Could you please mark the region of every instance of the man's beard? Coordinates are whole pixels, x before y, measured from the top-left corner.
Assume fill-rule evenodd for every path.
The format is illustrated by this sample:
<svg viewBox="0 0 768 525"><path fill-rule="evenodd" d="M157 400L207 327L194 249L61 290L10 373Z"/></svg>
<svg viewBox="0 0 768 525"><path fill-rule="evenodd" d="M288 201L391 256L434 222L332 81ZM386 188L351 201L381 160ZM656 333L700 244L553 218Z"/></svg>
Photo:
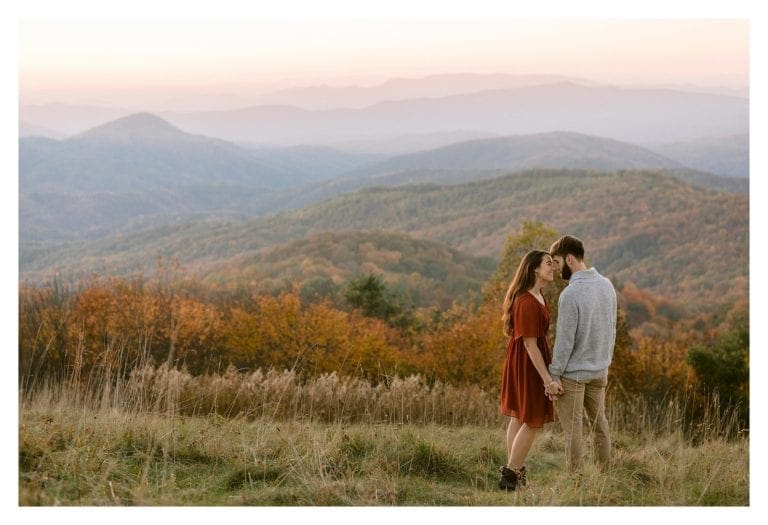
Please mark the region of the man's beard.
<svg viewBox="0 0 768 525"><path fill-rule="evenodd" d="M563 266L561 270L561 275L564 280L568 281L572 275L572 271L571 270L567 264L563 264Z"/></svg>

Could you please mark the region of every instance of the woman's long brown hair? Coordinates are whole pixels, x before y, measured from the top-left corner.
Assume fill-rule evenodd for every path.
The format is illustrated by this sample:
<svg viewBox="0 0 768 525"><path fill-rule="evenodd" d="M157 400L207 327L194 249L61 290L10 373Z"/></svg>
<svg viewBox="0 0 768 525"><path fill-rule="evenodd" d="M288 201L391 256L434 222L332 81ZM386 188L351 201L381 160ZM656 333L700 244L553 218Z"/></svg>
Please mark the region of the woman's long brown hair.
<svg viewBox="0 0 768 525"><path fill-rule="evenodd" d="M503 313L502 317L504 334L511 337L513 333L513 308L515 299L522 293L532 288L536 282L535 270L539 267L543 260L544 256L549 255L548 252L539 250L531 250L523 257L507 290L503 306Z"/></svg>

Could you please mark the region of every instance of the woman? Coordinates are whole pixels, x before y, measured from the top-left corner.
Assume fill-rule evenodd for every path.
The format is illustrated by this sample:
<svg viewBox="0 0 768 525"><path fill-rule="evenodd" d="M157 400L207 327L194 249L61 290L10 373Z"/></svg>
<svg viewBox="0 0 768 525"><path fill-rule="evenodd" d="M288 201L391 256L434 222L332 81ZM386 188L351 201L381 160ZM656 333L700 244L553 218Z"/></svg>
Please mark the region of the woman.
<svg viewBox="0 0 768 525"><path fill-rule="evenodd" d="M553 381L548 371L551 356L546 337L549 326L549 309L542 292L543 287L554 280L554 268L552 259L546 251L532 250L524 256L506 293L502 318L505 335L509 336L501 393L501 412L510 418L506 435L508 462L501 469L500 489L515 490L518 485L526 485L526 472L523 463L538 433L546 422L554 421L552 398L560 393L560 386Z"/></svg>

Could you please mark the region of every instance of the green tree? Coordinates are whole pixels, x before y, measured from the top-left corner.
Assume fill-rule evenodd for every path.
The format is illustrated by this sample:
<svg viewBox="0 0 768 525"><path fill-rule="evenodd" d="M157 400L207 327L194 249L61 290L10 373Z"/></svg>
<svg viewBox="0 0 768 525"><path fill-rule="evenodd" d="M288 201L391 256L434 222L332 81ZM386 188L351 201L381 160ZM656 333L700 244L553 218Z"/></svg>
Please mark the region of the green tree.
<svg viewBox="0 0 768 525"><path fill-rule="evenodd" d="M531 250L535 249L542 250L548 250L552 243L559 238L558 233L540 222L524 221L521 226L521 232L512 234L507 237L500 262L495 272L485 285L484 290L486 301L502 301L508 285L512 279L517 268L524 255ZM558 286L557 295L562 287Z"/></svg>
<svg viewBox="0 0 768 525"><path fill-rule="evenodd" d="M748 403L749 377L749 339L748 322L745 316L740 316L736 321L735 327L708 346L699 346L691 348L688 355L688 362L694 370L704 388L710 392L718 394L721 400L730 405L737 404L744 404Z"/></svg>
<svg viewBox="0 0 768 525"><path fill-rule="evenodd" d="M361 310L364 316L381 319L393 326L405 327L409 324L410 316L397 295L388 292L386 285L377 275L369 274L351 280L344 293L345 300L354 308Z"/></svg>

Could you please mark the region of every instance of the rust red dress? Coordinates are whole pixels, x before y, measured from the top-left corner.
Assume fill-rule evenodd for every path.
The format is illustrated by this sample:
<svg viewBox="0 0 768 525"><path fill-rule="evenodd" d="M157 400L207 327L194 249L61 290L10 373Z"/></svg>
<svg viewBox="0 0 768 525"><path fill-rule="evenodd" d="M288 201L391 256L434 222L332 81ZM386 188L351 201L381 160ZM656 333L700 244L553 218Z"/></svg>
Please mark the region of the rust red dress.
<svg viewBox="0 0 768 525"><path fill-rule="evenodd" d="M540 428L546 423L554 420L552 403L545 395L543 380L533 364L524 345L523 337L535 337L545 363L548 367L551 361L551 356L546 337L549 326L549 309L547 304L541 304L530 292L525 292L515 299L513 306L513 334L509 339L502 381L501 398L501 411L505 415L517 418L532 428Z"/></svg>

